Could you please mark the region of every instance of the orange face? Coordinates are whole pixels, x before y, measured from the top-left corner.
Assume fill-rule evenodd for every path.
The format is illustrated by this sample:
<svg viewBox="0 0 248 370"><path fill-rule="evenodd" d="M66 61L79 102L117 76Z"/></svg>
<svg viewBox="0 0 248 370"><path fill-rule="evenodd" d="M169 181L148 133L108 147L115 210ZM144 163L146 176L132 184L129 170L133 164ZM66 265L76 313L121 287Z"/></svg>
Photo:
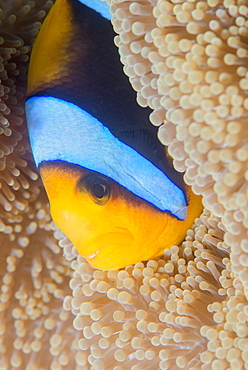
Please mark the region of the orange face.
<svg viewBox="0 0 248 370"><path fill-rule="evenodd" d="M182 241L187 229L191 226L195 217L199 215L202 209L201 198L192 194L189 210L189 215L186 221L180 221L166 212L162 212L145 201L136 196L112 180L98 173L73 165L61 162L48 162L42 164L40 169L42 178L49 198L52 216L55 223L68 237L78 250L79 254L86 258L91 265L100 269L111 270L121 268L140 261L155 258L162 254L164 249Z"/></svg>

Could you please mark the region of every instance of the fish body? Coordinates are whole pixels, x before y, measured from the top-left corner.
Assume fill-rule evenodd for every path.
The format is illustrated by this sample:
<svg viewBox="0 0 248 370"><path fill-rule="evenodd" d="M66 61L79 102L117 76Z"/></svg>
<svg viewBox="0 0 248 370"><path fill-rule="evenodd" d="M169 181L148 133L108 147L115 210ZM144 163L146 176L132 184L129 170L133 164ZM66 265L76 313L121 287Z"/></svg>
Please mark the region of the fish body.
<svg viewBox="0 0 248 370"><path fill-rule="evenodd" d="M135 93L122 69L117 49L113 41L115 35L110 20L111 16L107 4L98 0L57 0L44 22L32 49L28 78L28 96L26 104L26 112L31 145L35 161L40 173L50 201L51 213L55 222L70 239L78 250L93 266L103 269L117 269L140 261L158 257L167 248L182 241L187 230L202 210L201 197L194 195L189 187L184 184L182 176L173 169L165 153L164 146L157 140L157 130L149 121L150 108L140 108L136 101Z"/></svg>

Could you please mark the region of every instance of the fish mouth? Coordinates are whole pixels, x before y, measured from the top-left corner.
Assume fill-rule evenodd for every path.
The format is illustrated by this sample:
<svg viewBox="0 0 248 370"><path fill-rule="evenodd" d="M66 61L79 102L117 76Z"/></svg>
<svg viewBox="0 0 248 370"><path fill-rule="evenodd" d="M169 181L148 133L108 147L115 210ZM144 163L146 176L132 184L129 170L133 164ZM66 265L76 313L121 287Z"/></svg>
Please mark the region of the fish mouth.
<svg viewBox="0 0 248 370"><path fill-rule="evenodd" d="M90 254L89 255L85 255L85 257L91 259L95 257L101 250L109 246L110 245L114 245L127 246L131 244L133 242L134 238L130 231L126 229L121 229L126 231L115 231L102 234L91 240L86 245L90 247L88 248L94 251ZM86 249L88 249L87 246Z"/></svg>
<svg viewBox="0 0 248 370"><path fill-rule="evenodd" d="M125 252L130 253L130 246L133 244L134 238L131 232L127 229L121 229L121 231L115 231L102 234L91 240L87 242L87 245L83 248L86 253L83 252L82 255L92 266L105 270L111 269L115 269L115 265L116 266L120 264L119 260ZM90 251L88 253L85 251Z"/></svg>
<svg viewBox="0 0 248 370"><path fill-rule="evenodd" d="M101 250L98 250L92 254L88 256L83 256L88 259L86 260L90 260L94 258L95 258L100 251Z"/></svg>

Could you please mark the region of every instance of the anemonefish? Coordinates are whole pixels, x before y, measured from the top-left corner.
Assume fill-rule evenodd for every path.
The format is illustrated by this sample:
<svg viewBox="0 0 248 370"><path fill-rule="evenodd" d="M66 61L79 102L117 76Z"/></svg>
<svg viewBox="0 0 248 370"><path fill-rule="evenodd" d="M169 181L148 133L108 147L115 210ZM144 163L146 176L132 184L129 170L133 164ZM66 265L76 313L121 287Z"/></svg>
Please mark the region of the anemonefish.
<svg viewBox="0 0 248 370"><path fill-rule="evenodd" d="M149 121L150 108L141 108L136 101L136 94L123 71L118 52L113 40L115 35L110 21L111 15L107 4L99 0L57 0L45 20L34 44L31 56L28 77L28 89L26 105L27 122L33 156L42 178L49 199L52 217L57 226L64 232L82 255L94 267L106 270L122 268L140 261L155 258L163 254L164 249L180 243L196 217L200 215L202 208L201 197L194 195L189 187L183 182L182 175L175 171L167 157L163 146L157 138L157 129Z"/></svg>

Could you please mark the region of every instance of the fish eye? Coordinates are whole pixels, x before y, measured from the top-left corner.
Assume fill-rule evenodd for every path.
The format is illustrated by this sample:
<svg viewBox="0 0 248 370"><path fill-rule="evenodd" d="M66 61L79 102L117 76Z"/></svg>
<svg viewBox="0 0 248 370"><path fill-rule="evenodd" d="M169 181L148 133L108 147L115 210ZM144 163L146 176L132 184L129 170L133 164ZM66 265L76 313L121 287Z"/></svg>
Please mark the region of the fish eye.
<svg viewBox="0 0 248 370"><path fill-rule="evenodd" d="M103 205L107 203L110 198L111 192L110 186L107 179L103 176L96 174L98 175L90 175L86 176L79 181L78 186L79 190L84 192L86 191L91 197L94 202L100 205Z"/></svg>
<svg viewBox="0 0 248 370"><path fill-rule="evenodd" d="M91 189L92 194L95 198L100 199L102 199L106 193L106 186L100 183L94 183Z"/></svg>

